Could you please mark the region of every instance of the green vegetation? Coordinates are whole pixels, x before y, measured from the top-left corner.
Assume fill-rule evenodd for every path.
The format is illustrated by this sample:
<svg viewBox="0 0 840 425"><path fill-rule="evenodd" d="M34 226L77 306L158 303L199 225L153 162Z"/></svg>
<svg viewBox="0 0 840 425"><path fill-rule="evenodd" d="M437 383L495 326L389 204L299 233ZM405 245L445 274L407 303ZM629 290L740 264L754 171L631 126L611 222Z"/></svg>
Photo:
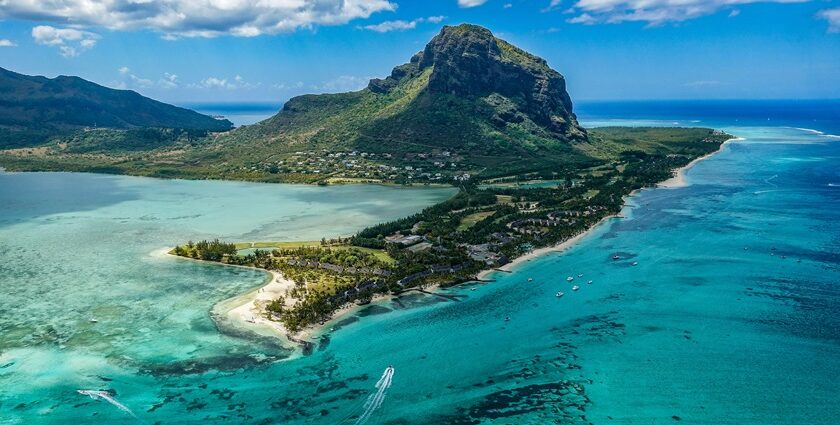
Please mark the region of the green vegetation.
<svg viewBox="0 0 840 425"><path fill-rule="evenodd" d="M228 120L220 120L185 109L152 100L132 91L110 89L76 77L61 76L51 79L20 74L0 68L0 149L31 147L43 144L56 137L63 137L82 129L99 128L108 129L175 128L204 132L229 130L232 125ZM159 147L159 134L134 133L117 143L117 148L125 148L119 144L126 141L131 148L148 150ZM88 144L106 145L112 135L107 133L93 133L86 137Z"/></svg>
<svg viewBox="0 0 840 425"><path fill-rule="evenodd" d="M217 239L212 241L201 241L197 243L190 241L185 245L175 247L171 252L172 254L185 257L209 261L222 261L237 254L235 244L222 242Z"/></svg>
<svg viewBox="0 0 840 425"><path fill-rule="evenodd" d="M520 177L530 182L541 173L529 173L497 179L490 186L472 179L461 183L459 192L454 197L411 216L365 228L349 239L300 242L264 242L233 245L213 242L221 248L210 251L222 262L278 270L297 284L292 294L293 306L281 299L268 306L268 315L294 331L311 324L325 322L338 307L349 302L368 302L375 293L394 293L431 285L449 285L473 279L480 270L498 266L535 248L554 245L582 233L604 218L618 213L623 205L623 198L634 190L653 185L672 176L674 170L703 155L716 151L730 135L707 129L626 129L611 128L590 131L592 141L580 148L596 150L600 163L575 170L558 170L553 175L557 185L518 185ZM189 249L189 245L175 250L193 258L206 257L205 248ZM271 252L260 250L248 255L230 254L231 248L274 248ZM511 185L500 185L500 180Z"/></svg>

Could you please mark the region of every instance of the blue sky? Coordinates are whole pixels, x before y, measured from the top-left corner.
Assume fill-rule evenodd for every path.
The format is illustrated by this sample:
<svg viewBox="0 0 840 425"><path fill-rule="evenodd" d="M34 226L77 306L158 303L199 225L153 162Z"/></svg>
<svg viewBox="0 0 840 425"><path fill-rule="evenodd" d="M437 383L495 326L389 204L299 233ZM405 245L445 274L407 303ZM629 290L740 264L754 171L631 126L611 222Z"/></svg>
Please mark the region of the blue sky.
<svg viewBox="0 0 840 425"><path fill-rule="evenodd" d="M441 26L469 22L485 26L501 37L548 60L549 64L566 76L572 99L840 98L840 0L428 0L98 0L14 0L0 4L0 66L19 72L47 76L76 75L110 87L126 88L169 102L283 101L297 94L344 91L362 88L369 78L387 75L392 67L405 61L439 31Z"/></svg>

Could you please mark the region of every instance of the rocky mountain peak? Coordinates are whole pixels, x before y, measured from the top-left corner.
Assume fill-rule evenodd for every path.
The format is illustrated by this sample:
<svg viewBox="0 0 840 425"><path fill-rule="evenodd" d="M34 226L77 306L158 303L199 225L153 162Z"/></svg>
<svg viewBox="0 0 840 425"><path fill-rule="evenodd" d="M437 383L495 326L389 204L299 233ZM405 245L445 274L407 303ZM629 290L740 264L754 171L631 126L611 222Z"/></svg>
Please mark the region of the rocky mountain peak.
<svg viewBox="0 0 840 425"><path fill-rule="evenodd" d="M493 119L499 125L523 119L523 114L533 121L568 140L585 140L586 132L578 123L572 111L572 103L567 91L564 77L549 67L545 60L524 51L494 36L488 29L473 24L463 24L455 26L446 26L426 45L425 49L414 56L409 63L396 67L388 78L371 80L369 90L383 94L406 78L413 78L431 68L426 92L433 94L485 98L497 109L501 108ZM500 105L499 96L504 98Z"/></svg>

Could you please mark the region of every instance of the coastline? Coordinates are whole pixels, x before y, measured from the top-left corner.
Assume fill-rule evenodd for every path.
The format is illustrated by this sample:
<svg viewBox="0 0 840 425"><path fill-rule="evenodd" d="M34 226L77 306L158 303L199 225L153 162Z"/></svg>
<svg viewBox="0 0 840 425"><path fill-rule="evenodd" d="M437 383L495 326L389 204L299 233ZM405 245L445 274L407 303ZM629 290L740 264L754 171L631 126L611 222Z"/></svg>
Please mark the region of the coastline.
<svg viewBox="0 0 840 425"><path fill-rule="evenodd" d="M329 319L322 323L310 325L295 333L291 333L280 323L269 320L264 317L264 307L266 303L293 287L294 283L283 277L279 272L259 269L270 273L272 277L268 283L236 299L243 301L222 312L234 325L250 330L256 327L270 328L275 334L281 335L291 342L299 345L319 336L333 324L345 318L364 306L349 302L335 311ZM476 275L476 280L484 280L490 275L499 271L510 272L516 267L546 254L566 251L597 230L605 223L613 219L623 218L622 214L613 214L603 218L583 232L556 245L536 249L514 259L509 263L497 268L483 270ZM656 184L653 188L671 189L689 186L684 174L696 164L721 152L728 143L745 139L736 137L722 143L716 151L697 158L677 170L672 178ZM377 294L368 305L393 299L396 295L388 294ZM626 201L645 188L634 191L625 196L622 210L629 205ZM288 306L294 300L284 297ZM438 287L431 287L426 290L433 290ZM222 305L224 301L216 305Z"/></svg>
<svg viewBox="0 0 840 425"><path fill-rule="evenodd" d="M675 172L674 176L669 179L659 183L655 186L658 188L669 189L673 189L685 187L689 185L689 183L686 178L686 172L696 165L696 164L721 152L730 142L745 140L739 137L734 137L722 143L719 148L715 151L697 158L693 160L686 165L680 168Z"/></svg>
<svg viewBox="0 0 840 425"><path fill-rule="evenodd" d="M259 286L237 296L219 301L211 308L212 316L224 318L232 325L241 329L250 330L269 330L272 335L281 336L294 344L296 339L307 338L306 329L293 334L279 322L269 320L264 316L266 304L275 299L283 297L287 305L292 304L296 300L285 296L287 291L294 287L294 282L285 278L280 272L253 267L223 263L179 256L171 253L169 248L152 251L152 255L161 255L183 260L200 262L217 266L235 267L261 271L268 275L267 279Z"/></svg>
<svg viewBox="0 0 840 425"><path fill-rule="evenodd" d="M617 218L624 218L618 214L613 214L603 218L583 232L558 244L533 250L523 255L516 258L510 262L498 268L484 270L478 273L476 277L479 280L483 280L490 275L499 271L506 272L512 272L513 268L524 263L550 253L556 253L565 251L573 247L584 238L592 233L596 230L603 224L608 221ZM635 193L635 191L627 196L632 197Z"/></svg>

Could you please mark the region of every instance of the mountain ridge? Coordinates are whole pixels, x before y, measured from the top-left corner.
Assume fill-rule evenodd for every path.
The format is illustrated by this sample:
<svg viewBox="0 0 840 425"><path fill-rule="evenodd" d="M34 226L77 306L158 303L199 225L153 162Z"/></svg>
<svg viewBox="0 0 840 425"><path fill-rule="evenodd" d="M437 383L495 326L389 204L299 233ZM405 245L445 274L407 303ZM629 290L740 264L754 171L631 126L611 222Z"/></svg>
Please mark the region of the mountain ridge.
<svg viewBox="0 0 840 425"><path fill-rule="evenodd" d="M88 81L79 77L62 75L52 78L41 76L31 76L0 68L0 145L5 138L8 143L30 143L45 140L52 136L66 134L75 130L91 127L117 129L162 128L175 128L189 130L224 131L233 127L230 121L217 119L186 109L147 98L134 91L113 89Z"/></svg>

